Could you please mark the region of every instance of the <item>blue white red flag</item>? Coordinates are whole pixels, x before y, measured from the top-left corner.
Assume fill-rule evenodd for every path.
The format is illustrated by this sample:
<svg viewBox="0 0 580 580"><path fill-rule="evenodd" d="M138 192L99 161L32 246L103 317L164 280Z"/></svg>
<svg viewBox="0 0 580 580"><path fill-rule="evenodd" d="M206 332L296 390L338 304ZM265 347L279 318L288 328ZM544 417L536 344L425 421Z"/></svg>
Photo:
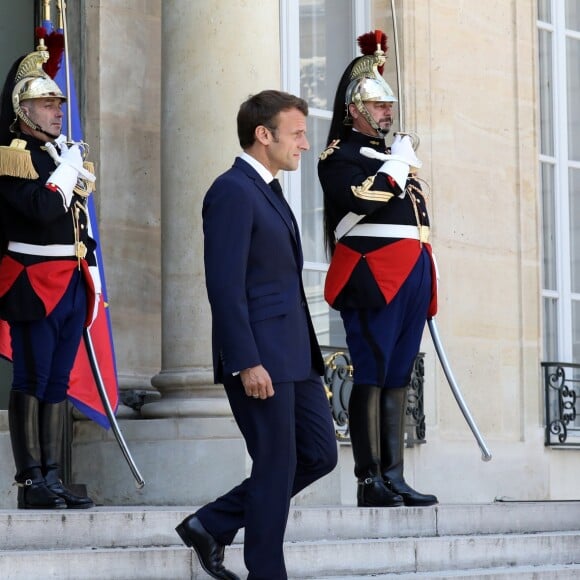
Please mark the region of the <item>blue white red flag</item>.
<svg viewBox="0 0 580 580"><path fill-rule="evenodd" d="M101 283L101 299L98 305L98 313L90 329L91 336L97 361L111 407L116 412L118 404L118 387L114 348L104 269L101 251L93 193L88 199L90 236L98 243L95 254ZM81 342L70 378L68 397L75 407L88 417L106 428L111 427L99 395L88 357L84 342ZM71 140L76 142L83 141L83 135L74 80L71 73L69 80L70 93L67 97L67 102L65 106L70 108L70 115L65 109L63 133ZM66 69L63 61L54 78L61 90L66 91ZM71 127L66 127L69 116L71 121ZM65 60L62 54L61 61Z"/></svg>
<svg viewBox="0 0 580 580"><path fill-rule="evenodd" d="M97 315L90 329L95 354L111 408L116 412L118 405L118 387L114 348L103 261L101 251L93 193L88 199L89 225L91 237L98 243L95 254L101 283L101 298L99 302ZM68 397L75 407L88 417L106 428L111 427L99 395L88 357L84 342L81 342L70 378ZM71 140L77 142L84 141L74 79L71 72L69 76L69 92L66 105L69 109L70 113L65 109L63 132ZM66 68L64 64L64 56L62 52L55 57L60 57L60 62L54 78L63 92L67 90ZM45 21L42 26L48 33L62 35L61 31L53 32L50 22ZM71 127L67 126L70 117Z"/></svg>

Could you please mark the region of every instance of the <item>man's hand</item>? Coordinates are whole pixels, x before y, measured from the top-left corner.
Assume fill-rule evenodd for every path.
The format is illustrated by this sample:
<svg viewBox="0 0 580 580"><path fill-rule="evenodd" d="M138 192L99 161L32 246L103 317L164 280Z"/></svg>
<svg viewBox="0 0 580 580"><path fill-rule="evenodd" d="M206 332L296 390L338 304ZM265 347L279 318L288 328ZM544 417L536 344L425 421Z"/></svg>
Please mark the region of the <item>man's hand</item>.
<svg viewBox="0 0 580 580"><path fill-rule="evenodd" d="M64 143L59 143L60 151L60 156L55 146L52 142L47 142L45 145L46 150L58 166L65 164L76 170L79 176L94 184L96 180L96 176L84 167L81 151L78 144L74 144L69 147Z"/></svg>
<svg viewBox="0 0 580 580"><path fill-rule="evenodd" d="M270 376L266 369L261 364L244 370L240 372L240 377L245 390L246 395L250 397L264 399L274 396L274 390Z"/></svg>
<svg viewBox="0 0 580 580"><path fill-rule="evenodd" d="M417 168L421 168L422 162L418 159L414 150L413 149L411 139L409 135L405 135L397 134L391 146L391 155L399 157L412 167Z"/></svg>

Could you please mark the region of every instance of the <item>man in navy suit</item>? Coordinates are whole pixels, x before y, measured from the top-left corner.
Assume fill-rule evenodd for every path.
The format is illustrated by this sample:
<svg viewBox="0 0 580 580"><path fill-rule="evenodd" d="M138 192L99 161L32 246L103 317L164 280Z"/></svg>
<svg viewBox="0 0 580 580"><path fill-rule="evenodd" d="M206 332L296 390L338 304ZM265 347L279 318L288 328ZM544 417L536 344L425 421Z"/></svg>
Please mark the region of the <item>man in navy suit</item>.
<svg viewBox="0 0 580 580"><path fill-rule="evenodd" d="M243 151L236 159L232 168L217 178L205 196L203 207L204 251L206 282L213 320L213 363L216 383L223 383L233 412L253 462L250 476L239 485L184 520L176 529L185 544L194 548L204 569L214 578L231 580L239 578L223 566L224 546L231 544L238 530L245 528L244 554L249 580L283 580L287 579L283 551L283 542L291 497L332 470L337 463L337 446L328 402L320 377L323 373L323 362L309 312L301 277L303 258L297 223L275 177L280 170L296 171L303 152L310 148L306 135L308 106L303 99L280 91L268 90L251 97L241 105L237 119L239 141Z"/></svg>

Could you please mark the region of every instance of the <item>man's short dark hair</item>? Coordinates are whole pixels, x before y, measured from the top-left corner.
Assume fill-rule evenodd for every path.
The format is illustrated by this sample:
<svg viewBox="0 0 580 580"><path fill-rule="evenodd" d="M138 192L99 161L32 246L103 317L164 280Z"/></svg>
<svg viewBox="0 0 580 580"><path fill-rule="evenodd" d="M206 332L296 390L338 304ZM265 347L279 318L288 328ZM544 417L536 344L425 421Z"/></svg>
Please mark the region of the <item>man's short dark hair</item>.
<svg viewBox="0 0 580 580"><path fill-rule="evenodd" d="M251 95L240 107L237 117L237 128L239 141L242 149L248 149L255 141L255 129L261 125L268 127L273 132L276 128L277 116L280 112L295 109L300 110L306 117L308 114L308 105L305 100L289 93L275 90L265 90L255 95Z"/></svg>

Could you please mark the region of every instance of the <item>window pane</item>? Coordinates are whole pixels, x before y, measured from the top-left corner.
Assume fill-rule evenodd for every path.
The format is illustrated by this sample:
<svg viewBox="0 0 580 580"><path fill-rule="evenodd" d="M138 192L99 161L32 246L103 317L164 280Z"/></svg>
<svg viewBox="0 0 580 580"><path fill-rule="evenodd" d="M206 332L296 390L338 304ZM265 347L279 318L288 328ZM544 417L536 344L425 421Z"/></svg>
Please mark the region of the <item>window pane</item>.
<svg viewBox="0 0 580 580"><path fill-rule="evenodd" d="M330 121L310 116L308 120L308 137L311 151L302 158L301 184L302 198L301 231L304 257L306 261L327 263L328 261L325 251L324 242L323 209L323 195L317 173L318 154L325 149L326 137L328 133Z"/></svg>
<svg viewBox="0 0 580 580"><path fill-rule="evenodd" d="M310 106L328 110L332 110L335 90L342 73L352 58L352 0L300 0L300 75L301 89L300 96L306 100Z"/></svg>
<svg viewBox="0 0 580 580"><path fill-rule="evenodd" d="M550 0L538 0L538 16L539 20L546 22L551 22L551 9Z"/></svg>
<svg viewBox="0 0 580 580"><path fill-rule="evenodd" d="M572 168L569 172L569 188L570 210L570 241L571 269L572 291L576 293L580 292L580 170Z"/></svg>
<svg viewBox="0 0 580 580"><path fill-rule="evenodd" d="M566 8L565 12L566 16L566 28L576 31L580 31L580 0L566 0Z"/></svg>
<svg viewBox="0 0 580 580"><path fill-rule="evenodd" d="M542 199L543 232L543 288L549 290L557 290L556 269L556 250L555 237L556 233L555 212L554 166L546 163L541 163L541 169L542 189L541 193Z"/></svg>
<svg viewBox="0 0 580 580"><path fill-rule="evenodd" d="M569 38L567 41L567 90L568 112L569 160L580 161L580 109L579 105L580 101L580 40Z"/></svg>
<svg viewBox="0 0 580 580"><path fill-rule="evenodd" d="M573 361L577 363L580 359L580 302L574 301L572 304L572 323L573 345L572 354L573 352Z"/></svg>
<svg viewBox="0 0 580 580"><path fill-rule="evenodd" d="M558 330L557 319L557 299L553 298L544 298L543 305L544 314L543 343L543 359L546 361L558 361L557 344L557 334Z"/></svg>
<svg viewBox="0 0 580 580"><path fill-rule="evenodd" d="M338 312L330 308L323 298L325 272L305 271L303 275L305 290L316 334L321 345L342 348L346 348L346 340L342 321Z"/></svg>
<svg viewBox="0 0 580 580"><path fill-rule="evenodd" d="M539 77L540 105L540 149L542 154L552 156L554 155L553 131L553 94L552 87L553 83L552 66L552 35L549 31L539 30Z"/></svg>

